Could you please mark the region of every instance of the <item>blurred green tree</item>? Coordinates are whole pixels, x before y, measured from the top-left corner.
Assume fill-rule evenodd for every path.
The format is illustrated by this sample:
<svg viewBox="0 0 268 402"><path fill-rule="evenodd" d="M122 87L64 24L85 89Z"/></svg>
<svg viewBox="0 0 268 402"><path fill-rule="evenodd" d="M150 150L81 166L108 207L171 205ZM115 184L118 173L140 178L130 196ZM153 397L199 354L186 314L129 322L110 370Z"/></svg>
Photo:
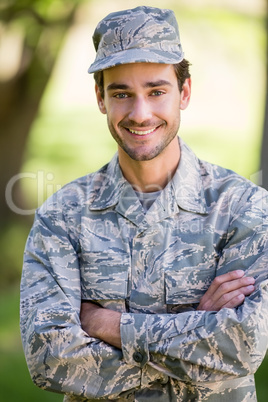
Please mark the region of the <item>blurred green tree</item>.
<svg viewBox="0 0 268 402"><path fill-rule="evenodd" d="M12 212L8 207L5 197L5 189L10 179L19 173L23 160L25 147L29 131L38 111L39 105L65 34L74 19L76 9L81 0L2 0L0 6L0 134L0 221L2 225L10 219ZM22 205L22 197L17 184L12 195L17 205Z"/></svg>
<svg viewBox="0 0 268 402"><path fill-rule="evenodd" d="M262 182L262 186L266 189L268 190L268 0L266 2L266 90L265 113L264 120L263 135L262 139L261 156L261 162Z"/></svg>

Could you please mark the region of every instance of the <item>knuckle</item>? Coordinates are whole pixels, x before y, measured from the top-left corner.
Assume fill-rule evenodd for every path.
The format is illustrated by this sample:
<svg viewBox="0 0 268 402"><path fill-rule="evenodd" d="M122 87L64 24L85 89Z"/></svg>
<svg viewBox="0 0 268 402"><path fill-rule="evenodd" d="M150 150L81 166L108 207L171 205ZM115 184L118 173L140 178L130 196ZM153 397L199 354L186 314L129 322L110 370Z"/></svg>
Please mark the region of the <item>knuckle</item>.
<svg viewBox="0 0 268 402"><path fill-rule="evenodd" d="M226 304L229 300L229 295L225 293L226 294L223 294L222 298L221 298L223 303Z"/></svg>
<svg viewBox="0 0 268 402"><path fill-rule="evenodd" d="M222 279L219 275L218 277L214 278L213 283L214 281L214 284L218 286L221 285L222 281Z"/></svg>
<svg viewBox="0 0 268 402"><path fill-rule="evenodd" d="M224 293L228 292L229 288L229 287L228 283L224 283L220 285L220 290Z"/></svg>

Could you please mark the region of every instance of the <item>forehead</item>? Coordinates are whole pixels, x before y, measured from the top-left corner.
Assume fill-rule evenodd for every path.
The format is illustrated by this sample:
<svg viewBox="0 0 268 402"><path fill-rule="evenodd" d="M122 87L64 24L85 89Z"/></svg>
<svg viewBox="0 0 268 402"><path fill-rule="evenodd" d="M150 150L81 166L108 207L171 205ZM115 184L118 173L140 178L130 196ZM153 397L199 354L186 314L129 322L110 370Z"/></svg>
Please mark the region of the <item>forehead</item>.
<svg viewBox="0 0 268 402"><path fill-rule="evenodd" d="M174 66L170 64L150 63L132 63L120 65L104 70L103 71L104 87L106 87L113 82L123 83L127 83L140 84L149 80L154 81L164 80L168 81L172 84L177 83L177 79L175 71Z"/></svg>

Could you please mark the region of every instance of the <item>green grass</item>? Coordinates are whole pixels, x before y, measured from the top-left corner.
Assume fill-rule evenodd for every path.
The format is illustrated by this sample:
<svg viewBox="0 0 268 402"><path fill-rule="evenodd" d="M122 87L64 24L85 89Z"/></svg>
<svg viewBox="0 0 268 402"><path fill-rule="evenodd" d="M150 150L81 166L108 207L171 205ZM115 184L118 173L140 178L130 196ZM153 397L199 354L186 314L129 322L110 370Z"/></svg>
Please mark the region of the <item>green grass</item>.
<svg viewBox="0 0 268 402"><path fill-rule="evenodd" d="M257 394L257 398L258 402L267 402L268 388L267 378L268 368L268 354L267 354L256 374L255 377L256 386Z"/></svg>

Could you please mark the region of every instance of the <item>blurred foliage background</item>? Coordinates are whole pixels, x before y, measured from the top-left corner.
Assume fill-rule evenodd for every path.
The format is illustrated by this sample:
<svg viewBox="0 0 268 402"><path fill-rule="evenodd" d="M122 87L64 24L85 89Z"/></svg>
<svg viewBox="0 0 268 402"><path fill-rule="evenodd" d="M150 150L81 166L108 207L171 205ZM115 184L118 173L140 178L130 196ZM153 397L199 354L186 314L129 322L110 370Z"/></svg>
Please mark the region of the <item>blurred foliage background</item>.
<svg viewBox="0 0 268 402"><path fill-rule="evenodd" d="M97 169L109 160L115 151L116 147L106 127L105 117L99 113L94 96L94 81L87 73L87 68L94 58L94 52L91 37L97 22L109 12L141 5L139 1L102 0L1 0L0 7L0 184L0 248L1 252L0 295L0 402L61 401L63 396L39 390L31 382L22 351L19 329L19 285L24 245L33 219L34 210L50 195L71 180ZM266 150L261 148L265 117L267 41L266 19L267 13L266 0L183 0L149 1L143 0L141 4L174 9L177 16L186 58L192 63L191 71L193 84L192 100L188 109L183 112L180 135L195 151L199 157L232 169L262 186L261 153L266 162ZM263 402L267 400L268 386L267 381L268 363L266 358L256 375L258 401Z"/></svg>

